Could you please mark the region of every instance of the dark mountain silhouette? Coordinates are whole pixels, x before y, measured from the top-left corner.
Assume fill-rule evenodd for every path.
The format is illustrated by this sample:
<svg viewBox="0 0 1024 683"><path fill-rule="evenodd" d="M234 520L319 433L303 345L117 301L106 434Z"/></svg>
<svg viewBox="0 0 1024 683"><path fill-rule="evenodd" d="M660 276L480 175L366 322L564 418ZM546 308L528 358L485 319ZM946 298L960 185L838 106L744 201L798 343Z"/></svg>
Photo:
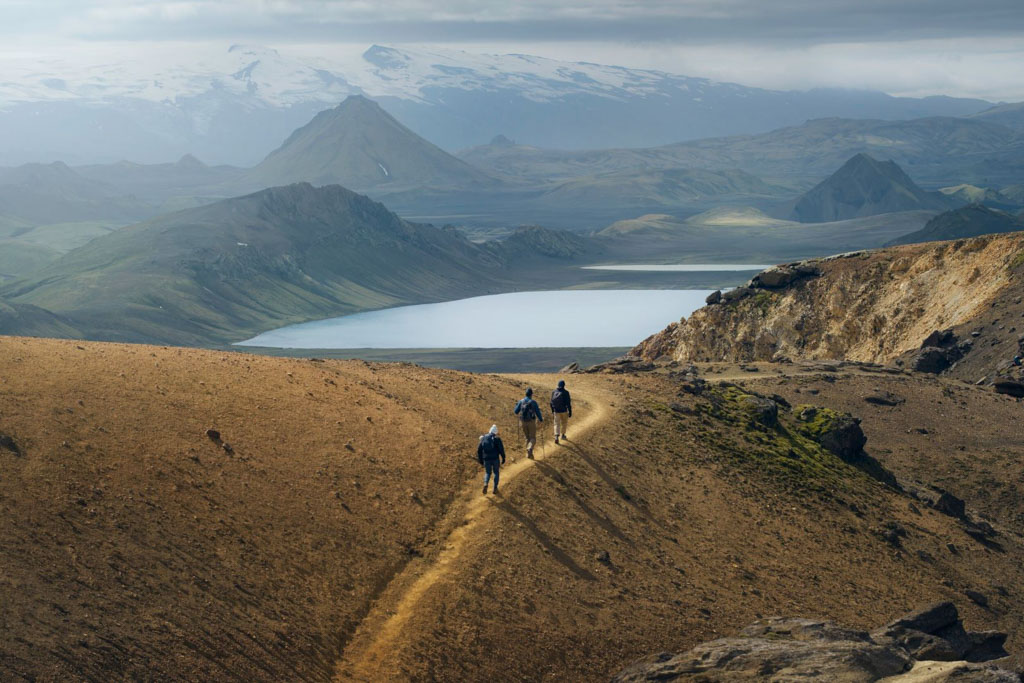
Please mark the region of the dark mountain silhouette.
<svg viewBox="0 0 1024 683"><path fill-rule="evenodd" d="M494 186L498 183L493 177L431 144L401 124L374 102L361 96L351 96L336 108L321 112L306 125L296 130L286 141L246 175L245 183L263 187L298 182L308 182L319 185L336 183L358 191L421 188L450 189L476 189Z"/></svg>
<svg viewBox="0 0 1024 683"><path fill-rule="evenodd" d="M976 203L946 212L934 217L921 229L893 240L887 246L925 242L968 238L988 234L1014 232L1024 230L1024 219L1005 212Z"/></svg>
<svg viewBox="0 0 1024 683"><path fill-rule="evenodd" d="M894 161L879 161L862 152L851 158L836 172L799 198L795 203L789 217L800 222L809 223L820 223L896 212L927 209L947 209L955 205L956 200L941 194L923 191Z"/></svg>

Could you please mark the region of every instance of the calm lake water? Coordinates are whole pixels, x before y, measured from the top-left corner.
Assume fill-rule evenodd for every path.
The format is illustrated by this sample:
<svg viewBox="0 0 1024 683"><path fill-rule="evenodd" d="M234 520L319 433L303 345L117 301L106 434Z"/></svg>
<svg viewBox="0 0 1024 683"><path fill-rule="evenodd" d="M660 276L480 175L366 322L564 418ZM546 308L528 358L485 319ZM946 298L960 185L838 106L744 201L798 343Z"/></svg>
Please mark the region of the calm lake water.
<svg viewBox="0 0 1024 683"><path fill-rule="evenodd" d="M582 269L596 270L647 272L716 272L739 271L762 271L772 266L766 265L734 264L655 264L651 265L643 264L636 265L613 265L583 266Z"/></svg>
<svg viewBox="0 0 1024 683"><path fill-rule="evenodd" d="M266 332L238 345L283 348L332 349L373 348L473 348L596 347L631 346L701 307L710 290L561 290L537 292L523 292L477 297L442 303L404 306L289 326Z"/></svg>

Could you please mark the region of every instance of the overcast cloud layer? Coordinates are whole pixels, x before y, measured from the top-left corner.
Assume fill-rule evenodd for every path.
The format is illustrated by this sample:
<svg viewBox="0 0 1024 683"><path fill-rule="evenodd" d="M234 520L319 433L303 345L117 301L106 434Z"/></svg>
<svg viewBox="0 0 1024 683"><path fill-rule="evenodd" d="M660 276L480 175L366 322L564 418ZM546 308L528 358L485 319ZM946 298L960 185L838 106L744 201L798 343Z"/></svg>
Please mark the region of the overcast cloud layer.
<svg viewBox="0 0 1024 683"><path fill-rule="evenodd" d="M529 2L450 0L303 0L0 0L0 42L23 51L125 41L219 41L343 50L372 43L434 44L485 52L525 52L575 61L590 61L656 69L774 88L843 87L874 88L897 94L946 94L1002 100L1024 100L1024 0L671 0L534 0Z"/></svg>

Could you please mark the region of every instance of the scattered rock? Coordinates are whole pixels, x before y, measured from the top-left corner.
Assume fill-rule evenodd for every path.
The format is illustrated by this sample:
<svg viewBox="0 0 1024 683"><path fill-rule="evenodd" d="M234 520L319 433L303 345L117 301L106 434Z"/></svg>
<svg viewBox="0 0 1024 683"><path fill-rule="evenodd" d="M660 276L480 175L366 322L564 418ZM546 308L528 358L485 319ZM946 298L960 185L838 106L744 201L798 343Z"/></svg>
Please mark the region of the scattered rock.
<svg viewBox="0 0 1024 683"><path fill-rule="evenodd" d="M967 589L964 593L971 601L983 607L988 607L989 603L987 596L977 591Z"/></svg>
<svg viewBox="0 0 1024 683"><path fill-rule="evenodd" d="M1007 379L998 379L992 385L996 393L1007 395L1018 398L1024 398L1024 382Z"/></svg>
<svg viewBox="0 0 1024 683"><path fill-rule="evenodd" d="M722 303L726 304L738 301L753 294L754 290L749 287L738 287L724 293L722 296Z"/></svg>
<svg viewBox="0 0 1024 683"><path fill-rule="evenodd" d="M942 491L940 497L934 502L933 507L938 511L951 517L959 519L966 519L966 510L965 501L953 495L946 491Z"/></svg>
<svg viewBox="0 0 1024 683"><path fill-rule="evenodd" d="M13 438L8 435L0 434L0 448L8 451L12 453L16 456L21 456L22 452Z"/></svg>
<svg viewBox="0 0 1024 683"><path fill-rule="evenodd" d="M206 432L206 436L210 438L211 440L216 441L220 441L221 437L220 432L214 429L208 429Z"/></svg>
<svg viewBox="0 0 1024 683"><path fill-rule="evenodd" d="M805 278L819 276L822 272L815 266L806 262L782 265L773 267L761 272L752 279L748 286L752 288L775 289L787 287L797 281Z"/></svg>
<svg viewBox="0 0 1024 683"><path fill-rule="evenodd" d="M705 301L707 305L714 305L719 304L722 300L722 294L721 290L717 290L707 296Z"/></svg>
<svg viewBox="0 0 1024 683"><path fill-rule="evenodd" d="M224 442L222 445L223 450L230 455L234 453L234 449L230 443Z"/></svg>
<svg viewBox="0 0 1024 683"><path fill-rule="evenodd" d="M829 621L804 619L774 618L758 621L734 637L723 638L702 644L684 653L663 653L640 660L614 677L613 681L624 683L683 680L703 681L776 680L874 681L906 673L918 662L943 661L961 663L948 669L957 673L917 680L1004 681L1020 680L1016 674L982 663L1008 655L1002 647L1007 634L992 632L969 632L965 630L953 603L943 603L906 616L870 633L843 628Z"/></svg>
<svg viewBox="0 0 1024 683"><path fill-rule="evenodd" d="M868 403L875 405L886 406L896 406L905 402L904 398L895 395L887 391L885 392L876 392L864 397L864 400Z"/></svg>
<svg viewBox="0 0 1024 683"><path fill-rule="evenodd" d="M602 550L596 554L595 559L599 562L607 564L610 563L610 555L607 550Z"/></svg>
<svg viewBox="0 0 1024 683"><path fill-rule="evenodd" d="M910 367L917 371L938 374L948 369L967 354L973 345L970 341L959 341L951 329L932 332L923 342L920 350L910 358Z"/></svg>

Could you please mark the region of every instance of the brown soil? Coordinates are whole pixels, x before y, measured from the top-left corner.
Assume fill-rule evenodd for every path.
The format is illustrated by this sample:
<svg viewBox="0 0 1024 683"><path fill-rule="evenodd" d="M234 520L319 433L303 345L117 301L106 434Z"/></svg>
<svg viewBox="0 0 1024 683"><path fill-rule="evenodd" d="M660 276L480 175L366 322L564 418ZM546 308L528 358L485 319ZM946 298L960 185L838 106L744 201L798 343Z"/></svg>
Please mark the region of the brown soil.
<svg viewBox="0 0 1024 683"><path fill-rule="evenodd" d="M972 386L853 368L765 365L755 374L732 366L702 367L702 374L805 403L850 410L863 417L869 452L901 475L944 484L997 527L1000 551L969 538L958 523L834 458L825 469L780 470L766 453L774 434L707 413L708 400L682 391L681 379L665 373L567 376L578 406L567 447L545 443L536 462L524 462L511 418L499 421L515 463L504 471L501 496L481 496L473 451L479 434L510 407L526 382L545 389L556 378L479 376L407 366L283 359L155 347L0 338L0 433L11 436L22 455L0 448L0 600L0 678L18 680L210 679L215 680L594 680L652 652L681 649L742 627L760 615L827 616L849 625L872 626L931 600L954 599L972 627L1008 630L1011 652L1024 652L1024 549L1014 517L1022 437L1005 435L1021 404ZM867 405L861 397L878 387L907 399L894 409ZM881 533L896 523L907 532L895 546ZM967 588L989 596L987 609L966 600ZM231 453L205 435L218 428Z"/></svg>

